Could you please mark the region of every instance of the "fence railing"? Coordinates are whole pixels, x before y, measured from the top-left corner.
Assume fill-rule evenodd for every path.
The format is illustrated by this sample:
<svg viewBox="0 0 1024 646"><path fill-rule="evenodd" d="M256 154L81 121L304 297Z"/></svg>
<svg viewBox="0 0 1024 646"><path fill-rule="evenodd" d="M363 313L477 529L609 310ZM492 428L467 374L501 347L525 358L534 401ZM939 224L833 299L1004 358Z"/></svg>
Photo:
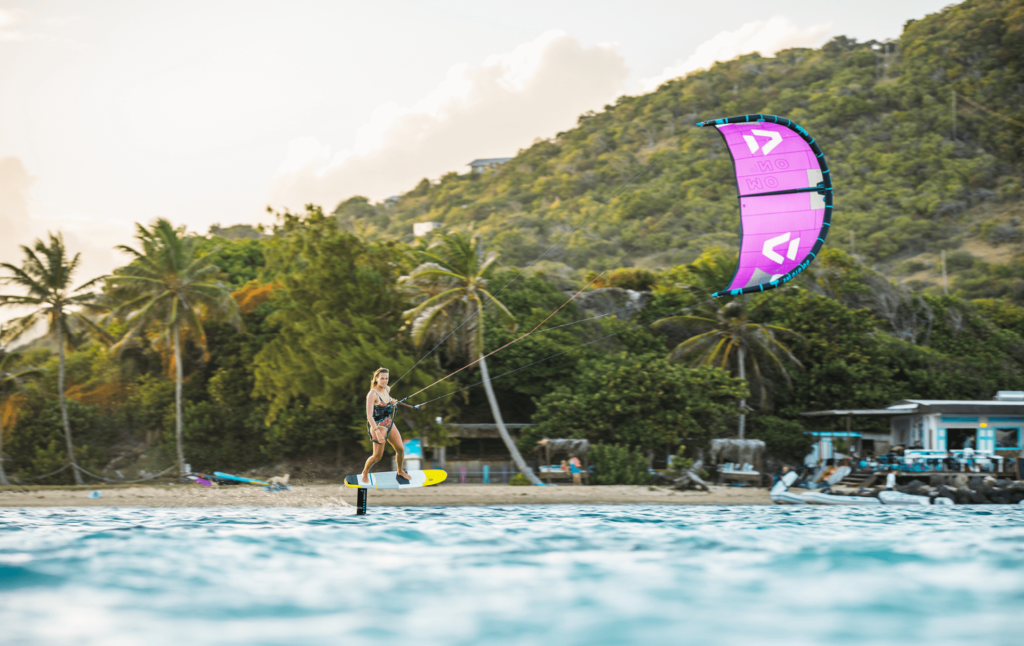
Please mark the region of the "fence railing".
<svg viewBox="0 0 1024 646"><path fill-rule="evenodd" d="M469 470L465 467L460 467L449 472L448 480L451 482L466 483L495 484L507 484L511 478L515 475L515 471L506 466L500 468L492 469L488 465L484 465L480 471L473 471Z"/></svg>

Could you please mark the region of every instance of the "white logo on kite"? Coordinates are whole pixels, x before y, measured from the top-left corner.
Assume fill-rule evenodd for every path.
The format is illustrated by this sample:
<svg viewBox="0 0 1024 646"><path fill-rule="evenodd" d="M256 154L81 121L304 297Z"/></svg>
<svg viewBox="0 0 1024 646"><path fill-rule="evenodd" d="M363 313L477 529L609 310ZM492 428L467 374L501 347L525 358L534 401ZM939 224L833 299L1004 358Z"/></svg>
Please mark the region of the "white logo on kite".
<svg viewBox="0 0 1024 646"><path fill-rule="evenodd" d="M750 130L755 135L763 137L767 137L771 140L765 144L761 149L764 155L768 155L772 150L782 142L782 138L780 133L774 131L756 130ZM742 135L747 144L751 153L755 153L759 149L759 145L757 141L753 136L747 135Z"/></svg>
<svg viewBox="0 0 1024 646"><path fill-rule="evenodd" d="M798 250L800 239L798 238L790 240L791 232L786 233L765 241L763 248L763 253L766 257L775 262L780 264L784 262L785 258L780 254L775 251L776 247L789 241L786 257L791 260L795 260Z"/></svg>

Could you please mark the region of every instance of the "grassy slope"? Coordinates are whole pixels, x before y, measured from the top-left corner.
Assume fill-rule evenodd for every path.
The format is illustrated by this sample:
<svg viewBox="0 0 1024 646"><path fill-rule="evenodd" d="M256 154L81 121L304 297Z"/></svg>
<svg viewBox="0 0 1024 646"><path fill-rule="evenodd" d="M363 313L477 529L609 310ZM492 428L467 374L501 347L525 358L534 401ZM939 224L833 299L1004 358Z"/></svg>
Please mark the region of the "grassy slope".
<svg viewBox="0 0 1024 646"><path fill-rule="evenodd" d="M449 174L436 183L424 181L393 205L370 205L358 197L341 204L335 212L346 223L369 234L410 240L413 222L432 220L451 226L471 226L503 250L505 262L524 265L578 224L585 223L547 257L580 270L613 265L664 267L691 260L711 243L738 244L738 212L729 158L719 136L693 126L695 121L745 113L768 113L786 116L806 127L823 147L833 171L837 208L829 244L848 250L853 231L858 254L881 269L918 280L921 287L937 282L934 259L940 249L964 245L976 255L1002 261L1012 258L1019 214L1024 153L1024 129L992 117L961 101L957 138L952 138L951 94L954 90L1006 116L1024 123L1024 1L972 0L907 25L895 53L886 54L883 44L837 38L819 50L789 49L770 59L752 54L670 82L648 95L621 98L602 112L582 115L576 128L522 151L504 167L481 176ZM924 272L903 261L915 258L934 267ZM986 241L994 237L1012 242L994 250Z"/></svg>

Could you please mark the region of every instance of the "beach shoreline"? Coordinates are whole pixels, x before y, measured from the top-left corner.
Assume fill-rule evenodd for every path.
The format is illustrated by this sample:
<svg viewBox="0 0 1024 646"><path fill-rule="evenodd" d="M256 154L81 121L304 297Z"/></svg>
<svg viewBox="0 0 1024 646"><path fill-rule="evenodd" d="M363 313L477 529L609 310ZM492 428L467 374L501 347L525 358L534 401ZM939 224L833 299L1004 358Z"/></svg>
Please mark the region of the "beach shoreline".
<svg viewBox="0 0 1024 646"><path fill-rule="evenodd" d="M667 504L675 505L772 505L767 489L759 488L712 486L710 492L684 491L643 485L583 486L518 486L445 483L437 486L400 490L372 490L367 493L369 506L484 506L560 504L589 505ZM101 487L0 487L0 507L206 507L229 506L292 507L346 507L355 505L357 490L338 484L295 484L291 491L268 492L257 486L236 486L204 487L193 485L153 485L143 486L121 485ZM89 491L101 491L101 498L88 498Z"/></svg>

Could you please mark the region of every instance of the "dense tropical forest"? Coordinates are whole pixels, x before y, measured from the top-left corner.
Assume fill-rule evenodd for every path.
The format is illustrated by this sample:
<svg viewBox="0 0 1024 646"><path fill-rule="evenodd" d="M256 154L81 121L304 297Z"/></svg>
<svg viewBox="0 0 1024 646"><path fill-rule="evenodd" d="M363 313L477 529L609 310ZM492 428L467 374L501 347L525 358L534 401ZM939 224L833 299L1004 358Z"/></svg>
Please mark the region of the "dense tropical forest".
<svg viewBox="0 0 1024 646"><path fill-rule="evenodd" d="M379 204L354 196L329 212L312 204L300 213L280 212L273 230L215 226L204 236L163 220L139 225L135 245L123 248L127 264L107 277L78 276L75 255L56 232L0 265L0 304L21 308L2 330L6 347L0 359L0 478L53 483L131 478L180 470L241 470L288 461L338 473L365 458L368 446L362 403L375 367L387 366L396 396L427 406L399 414L404 434L447 444L444 422L491 421L496 406L507 421L537 423L517 441L523 451L541 437L579 437L662 459L684 445L693 453L715 437L744 435L765 439L775 458L796 461L808 448L802 410L881 407L905 397L988 399L999 389L1024 389L1024 265L1020 256L1024 163L1024 1L977 0L907 24L899 41L858 43L840 36L820 49L789 49L772 58L747 55L580 117L577 127L519 152L511 161L487 173L448 174ZM725 286L735 266L739 223L729 156L717 135L692 127L699 120L749 113L780 114L812 132L828 157L836 189L832 232L818 260L795 282L765 295L709 300L705 292ZM530 335L439 384L433 382L532 331ZM441 224L427 236L412 236L417 221ZM481 366L493 377L493 404L481 384ZM43 328L48 334L26 343L26 333Z"/></svg>

